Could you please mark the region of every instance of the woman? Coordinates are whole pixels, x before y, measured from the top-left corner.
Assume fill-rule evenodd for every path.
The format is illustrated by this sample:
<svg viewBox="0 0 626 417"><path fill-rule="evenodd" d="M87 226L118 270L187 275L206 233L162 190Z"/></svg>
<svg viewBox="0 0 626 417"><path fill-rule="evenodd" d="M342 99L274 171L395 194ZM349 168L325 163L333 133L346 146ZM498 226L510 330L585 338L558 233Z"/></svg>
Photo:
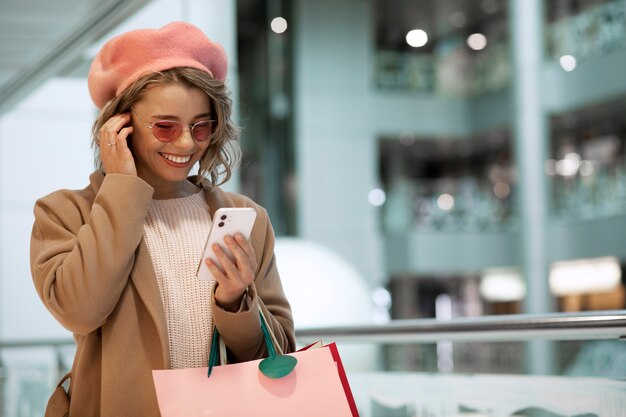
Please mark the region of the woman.
<svg viewBox="0 0 626 417"><path fill-rule="evenodd" d="M89 75L89 91L97 107L101 109L92 132L98 170L91 175L89 185L80 191L60 190L37 201L31 243L31 266L34 283L41 299L57 320L74 334L77 350L71 371L69 416L159 416L158 408L151 370L206 366L213 326L218 327L232 361L246 361L266 355L257 309L262 308L283 350L292 351L295 345L291 312L283 291L273 256L274 236L266 211L248 198L221 190L217 185L229 178L237 156L236 129L231 120L231 103L224 86L226 59L223 49L191 24L176 22L159 29L130 31L107 42L94 60ZM201 258L214 211L220 207L254 207L258 215L249 241L239 234L224 239L229 252L213 248L221 266ZM196 273L200 261L206 262L216 281L198 281ZM58 397L48 404L47 415L63 415L67 410L58 410ZM199 176L189 177L190 169L199 162Z"/></svg>

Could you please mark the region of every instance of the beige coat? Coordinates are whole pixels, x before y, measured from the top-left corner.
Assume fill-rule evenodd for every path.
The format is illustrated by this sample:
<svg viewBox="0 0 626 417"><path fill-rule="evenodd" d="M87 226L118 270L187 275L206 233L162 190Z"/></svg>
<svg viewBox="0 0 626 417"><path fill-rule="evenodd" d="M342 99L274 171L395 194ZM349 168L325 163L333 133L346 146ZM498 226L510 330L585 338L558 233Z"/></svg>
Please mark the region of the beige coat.
<svg viewBox="0 0 626 417"><path fill-rule="evenodd" d="M37 201L34 211L35 219L31 241L31 270L37 292L47 308L60 323L74 334L77 349L71 372L71 417L124 417L159 416L151 370L169 368L169 347L166 320L155 274L143 235L144 222L153 194L153 188L138 177L119 174L103 175L96 172L91 175L89 186L80 191L60 190ZM287 351L292 351L295 345L291 310L284 294L274 259L274 234L266 211L248 198L204 185L204 190L211 213L221 207L253 207L259 212L250 240L257 254L258 268L254 284L250 287L248 308L232 313L213 305L213 319L233 359L239 361L255 359L266 354L256 305L263 309L280 345Z"/></svg>

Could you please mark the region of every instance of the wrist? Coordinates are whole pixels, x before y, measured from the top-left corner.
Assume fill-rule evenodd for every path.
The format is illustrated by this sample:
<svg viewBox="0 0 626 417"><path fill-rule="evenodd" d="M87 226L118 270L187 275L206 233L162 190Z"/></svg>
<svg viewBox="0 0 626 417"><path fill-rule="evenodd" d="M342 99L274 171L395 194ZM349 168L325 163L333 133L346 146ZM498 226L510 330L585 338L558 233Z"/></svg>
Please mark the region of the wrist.
<svg viewBox="0 0 626 417"><path fill-rule="evenodd" d="M236 300L232 302L222 302L216 299L216 301L219 307L229 312L236 312L240 310L243 296Z"/></svg>

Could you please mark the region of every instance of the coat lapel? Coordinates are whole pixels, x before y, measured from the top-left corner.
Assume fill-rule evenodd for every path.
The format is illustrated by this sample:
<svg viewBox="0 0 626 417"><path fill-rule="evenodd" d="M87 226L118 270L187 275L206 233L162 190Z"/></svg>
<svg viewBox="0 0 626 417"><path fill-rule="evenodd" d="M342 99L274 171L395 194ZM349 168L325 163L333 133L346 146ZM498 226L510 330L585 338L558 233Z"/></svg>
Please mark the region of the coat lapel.
<svg viewBox="0 0 626 417"><path fill-rule="evenodd" d="M135 253L135 261L131 270L130 277L142 301L146 307L156 326L163 352L163 360L164 368L168 369L170 365L169 339L165 314L155 272L147 246L143 237ZM90 175L90 183L96 195L104 179L104 175L100 172L96 171Z"/></svg>
<svg viewBox="0 0 626 417"><path fill-rule="evenodd" d="M169 369L170 365L169 338L165 313L160 292L149 251L143 237L136 252L136 257L134 265L130 275L140 297L153 320L157 329L162 348L164 368Z"/></svg>

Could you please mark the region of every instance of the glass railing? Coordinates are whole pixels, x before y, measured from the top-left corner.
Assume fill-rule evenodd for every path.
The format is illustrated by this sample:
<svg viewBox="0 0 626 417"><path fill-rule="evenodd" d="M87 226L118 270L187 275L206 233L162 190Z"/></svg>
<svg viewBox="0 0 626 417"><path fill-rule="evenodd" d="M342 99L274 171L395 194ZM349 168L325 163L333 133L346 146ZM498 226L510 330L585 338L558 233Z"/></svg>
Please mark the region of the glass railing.
<svg viewBox="0 0 626 417"><path fill-rule="evenodd" d="M464 375L437 375L406 373L371 373L367 374L354 374L348 377L362 417L566 417L574 416L597 417L620 417L626 415L625 382L593 378L571 378L544 376Z"/></svg>
<svg viewBox="0 0 626 417"><path fill-rule="evenodd" d="M300 345L318 340L337 342L360 414L364 417L554 417L564 416L607 417L626 417L626 346L622 340L626 333L626 311L608 311L599 313L490 316L454 319L445 321L432 319L398 320L384 324L301 329L295 332ZM66 371L74 353L73 340L53 340L0 342L0 417L21 417L42 416L46 401L60 375ZM529 371L528 363L540 363ZM545 362L545 354L556 359ZM542 363L551 369L541 369Z"/></svg>
<svg viewBox="0 0 626 417"><path fill-rule="evenodd" d="M626 46L626 0L616 0L588 8L579 14L560 19L547 25L546 36L548 56L557 62L563 55L572 55L579 59L591 58L608 54Z"/></svg>
<svg viewBox="0 0 626 417"><path fill-rule="evenodd" d="M75 351L74 341L70 338L57 340L38 340L8 341L0 342L0 417L40 417L44 415L45 406L54 388L62 376L69 371Z"/></svg>
<svg viewBox="0 0 626 417"><path fill-rule="evenodd" d="M502 90L509 86L512 75L512 69L508 42L503 40L495 42L483 51L468 51L463 39L454 36L442 40L436 54L418 54L411 52L380 50L375 55L375 84L377 89L385 91L398 91L430 94L442 97L468 98Z"/></svg>
<svg viewBox="0 0 626 417"><path fill-rule="evenodd" d="M514 207L514 186L503 182L493 185L488 181L468 177L467 178L432 180L422 180L411 182L407 180L397 181L387 189L387 197L382 214L383 228L387 232L414 230L424 231L480 233L487 232L506 232L516 230L518 222Z"/></svg>
<svg viewBox="0 0 626 417"><path fill-rule="evenodd" d="M303 343L319 340L336 341L342 354L354 396L362 417L558 417L562 416L611 417L626 416L626 346L621 339L626 333L626 311L600 313L492 316L441 321L433 319L396 321L382 325L303 329L297 332L298 340ZM377 346L379 350L373 357L380 369L364 369L362 360L354 366L354 353L363 348L364 343ZM540 366L528 366L536 361ZM545 361L547 355L554 359Z"/></svg>
<svg viewBox="0 0 626 417"><path fill-rule="evenodd" d="M575 176L571 177L553 176L553 215L558 218L566 220L586 220L624 215L626 211L626 168L619 162L610 168L601 170L591 176Z"/></svg>

